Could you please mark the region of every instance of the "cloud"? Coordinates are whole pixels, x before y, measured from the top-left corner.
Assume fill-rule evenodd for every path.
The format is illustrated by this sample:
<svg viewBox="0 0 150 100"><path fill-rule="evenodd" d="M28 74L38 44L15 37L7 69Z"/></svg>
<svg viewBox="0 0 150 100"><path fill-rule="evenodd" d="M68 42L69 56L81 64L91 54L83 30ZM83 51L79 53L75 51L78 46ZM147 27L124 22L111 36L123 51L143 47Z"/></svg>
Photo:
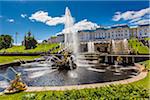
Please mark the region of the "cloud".
<svg viewBox="0 0 150 100"><path fill-rule="evenodd" d="M63 15L60 17L52 17L48 15L48 12L40 11L38 11L36 12L29 17L30 20L33 21L41 22L46 24L50 26L54 26L58 24L65 24L66 22L66 16L68 20L68 16ZM89 21L86 19L85 19L81 21L77 23L76 23L71 27L63 29L62 32L57 33L56 35L72 31L72 32L84 30L91 30L95 29L99 27L96 23L93 23ZM75 19L71 16L70 15L70 19L74 20Z"/></svg>
<svg viewBox="0 0 150 100"><path fill-rule="evenodd" d="M130 21L129 22L129 23L133 23L138 21L142 19L143 18L137 18L135 19L134 19Z"/></svg>
<svg viewBox="0 0 150 100"><path fill-rule="evenodd" d="M4 17L0 15L0 18Z"/></svg>
<svg viewBox="0 0 150 100"><path fill-rule="evenodd" d="M145 16L149 14L150 14L150 8L144 8L146 9L142 9L138 11L127 11L123 13L119 12L116 12L115 15L114 15L112 20L114 21L125 20L130 20L140 18Z"/></svg>
<svg viewBox="0 0 150 100"><path fill-rule="evenodd" d="M27 14L21 14L22 19L23 18L26 18L27 16Z"/></svg>
<svg viewBox="0 0 150 100"><path fill-rule="evenodd" d="M7 19L8 22L13 23L16 21L13 19Z"/></svg>
<svg viewBox="0 0 150 100"><path fill-rule="evenodd" d="M63 31L62 29L62 32L57 33L57 35L60 34L72 32L77 32L83 30L96 30L94 29L101 27L99 26L95 23L93 23L89 21L86 19L83 20L73 25L72 27L64 29Z"/></svg>
<svg viewBox="0 0 150 100"><path fill-rule="evenodd" d="M42 43L43 40L37 40L38 43Z"/></svg>
<svg viewBox="0 0 150 100"><path fill-rule="evenodd" d="M128 24L122 23L124 24L115 24L110 27L113 27L124 26Z"/></svg>
<svg viewBox="0 0 150 100"><path fill-rule="evenodd" d="M31 17L29 17L30 20L35 21L41 22L46 24L50 26L56 25L59 24L64 23L65 18L63 17L65 16L59 17L54 17L48 16L48 12L41 11L37 11L37 12L31 15Z"/></svg>
<svg viewBox="0 0 150 100"><path fill-rule="evenodd" d="M18 44L14 43L12 44L18 46L22 45L22 43L16 43Z"/></svg>
<svg viewBox="0 0 150 100"><path fill-rule="evenodd" d="M150 24L150 20L148 19L144 19L136 21L132 23L130 24L132 25L141 25L146 24Z"/></svg>
<svg viewBox="0 0 150 100"><path fill-rule="evenodd" d="M51 18L48 20L46 22L47 25L51 26L64 23L64 19L65 21L64 17L53 17L55 18Z"/></svg>

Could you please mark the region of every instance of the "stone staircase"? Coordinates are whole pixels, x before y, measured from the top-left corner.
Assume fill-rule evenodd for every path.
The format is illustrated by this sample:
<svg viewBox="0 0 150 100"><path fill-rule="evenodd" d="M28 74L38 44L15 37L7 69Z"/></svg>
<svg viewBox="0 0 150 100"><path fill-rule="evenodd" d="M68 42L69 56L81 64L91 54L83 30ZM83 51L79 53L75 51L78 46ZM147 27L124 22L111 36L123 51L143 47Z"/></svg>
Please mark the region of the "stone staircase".
<svg viewBox="0 0 150 100"><path fill-rule="evenodd" d="M100 60L99 55L95 53L83 53L85 54L81 54L77 56L77 64L76 62L77 66L82 67L88 67L97 66L99 64Z"/></svg>

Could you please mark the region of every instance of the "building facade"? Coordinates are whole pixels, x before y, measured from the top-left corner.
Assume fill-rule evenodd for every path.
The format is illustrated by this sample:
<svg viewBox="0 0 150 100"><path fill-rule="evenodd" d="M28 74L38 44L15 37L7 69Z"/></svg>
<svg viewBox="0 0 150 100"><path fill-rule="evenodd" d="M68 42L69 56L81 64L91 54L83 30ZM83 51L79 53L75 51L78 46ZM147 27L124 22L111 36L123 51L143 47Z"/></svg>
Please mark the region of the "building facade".
<svg viewBox="0 0 150 100"><path fill-rule="evenodd" d="M48 43L63 43L64 41L64 34L59 34L59 35L51 37L48 39Z"/></svg>
<svg viewBox="0 0 150 100"><path fill-rule="evenodd" d="M139 25L139 27L137 29L137 34L138 38L142 38L149 37L150 35L150 25L146 24L148 25Z"/></svg>
<svg viewBox="0 0 150 100"><path fill-rule="evenodd" d="M116 40L129 39L130 37L130 28L126 25L122 26L117 27L119 26L117 26L109 28L99 28L95 30L89 31L88 30L82 31L79 32L80 41L84 42L89 41L94 41L109 40Z"/></svg>
<svg viewBox="0 0 150 100"><path fill-rule="evenodd" d="M78 32L79 36L80 42L97 41L110 40L116 40L129 39L131 37L143 38L148 37L150 36L150 25L148 24L146 25L140 25L136 27L132 27L132 28L127 25L118 26L114 26L110 28L98 28L95 30L88 30L80 31ZM57 35L57 38L49 38L48 41L51 42L64 42L64 34L61 34Z"/></svg>
<svg viewBox="0 0 150 100"><path fill-rule="evenodd" d="M150 36L150 25L148 24L146 25L141 25L134 27L130 27L127 25L114 26L109 28L98 28L95 30L87 30L79 31L78 33L80 44L80 51L83 52L96 52L94 51L100 52L104 52L108 53L112 51L112 49L111 51L112 41L115 41L117 43L123 43L132 37L135 37L141 39ZM64 34L61 34L56 36L58 37L54 39L53 42L62 43L64 43ZM118 49L118 52L122 50L120 49ZM123 47L117 47L120 48L125 48ZM50 38L49 41L52 41Z"/></svg>

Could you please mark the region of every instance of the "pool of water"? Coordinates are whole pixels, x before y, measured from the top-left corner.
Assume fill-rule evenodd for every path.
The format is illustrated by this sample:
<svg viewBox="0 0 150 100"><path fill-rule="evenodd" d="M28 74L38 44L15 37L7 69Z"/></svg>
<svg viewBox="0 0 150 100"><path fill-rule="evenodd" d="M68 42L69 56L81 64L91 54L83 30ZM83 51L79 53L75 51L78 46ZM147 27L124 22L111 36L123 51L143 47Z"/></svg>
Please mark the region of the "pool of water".
<svg viewBox="0 0 150 100"><path fill-rule="evenodd" d="M124 66L126 67L120 66L116 68L111 65L103 67L101 66L95 68L89 67L77 67L77 69L71 70L62 70L52 69L51 67L45 66L27 66L21 67L23 66L13 67L17 72L21 72L22 76L22 80L29 86L60 86L73 85L88 84L97 83L110 82L125 79L133 77L137 75L138 75L138 70L133 66ZM1 92L4 88L8 86L8 82L0 77L0 90ZM7 69L0 69L0 72L1 74L5 74Z"/></svg>

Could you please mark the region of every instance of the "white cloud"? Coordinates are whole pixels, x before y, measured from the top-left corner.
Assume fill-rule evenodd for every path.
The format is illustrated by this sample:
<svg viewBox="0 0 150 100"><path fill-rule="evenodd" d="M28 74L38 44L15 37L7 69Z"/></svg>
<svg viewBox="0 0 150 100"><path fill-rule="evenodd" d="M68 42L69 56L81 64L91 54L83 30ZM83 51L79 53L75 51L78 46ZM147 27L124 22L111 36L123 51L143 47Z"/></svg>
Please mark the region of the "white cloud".
<svg viewBox="0 0 150 100"><path fill-rule="evenodd" d="M16 21L13 19L7 19L8 22L13 23Z"/></svg>
<svg viewBox="0 0 150 100"><path fill-rule="evenodd" d="M18 46L22 45L22 43L16 43L18 44L14 43L12 44Z"/></svg>
<svg viewBox="0 0 150 100"><path fill-rule="evenodd" d="M66 22L66 16L64 15L60 17L54 17L48 16L48 12L40 11L39 11L35 12L35 13L31 15L32 16L28 18L32 21L36 21L44 23L50 26L53 26L59 24L65 24ZM60 32L56 34L60 34L72 31L88 30L92 30L98 28L99 26L95 23L91 23L93 22L87 21L86 19L81 21L77 23L76 23L71 27L65 29L61 32ZM70 16L72 20L74 18Z"/></svg>
<svg viewBox="0 0 150 100"><path fill-rule="evenodd" d="M38 43L42 43L43 40L37 40Z"/></svg>
<svg viewBox="0 0 150 100"><path fill-rule="evenodd" d="M28 18L31 20L34 21L42 22L48 25L50 25L50 26L59 24L64 23L64 16L60 17L54 17L48 16L48 12L40 11L37 12L31 15L32 16Z"/></svg>
<svg viewBox="0 0 150 100"><path fill-rule="evenodd" d="M130 24L132 25L141 25L146 24L150 24L150 20L148 19L144 19L136 21L132 23Z"/></svg>
<svg viewBox="0 0 150 100"><path fill-rule="evenodd" d="M129 23L133 23L138 21L142 19L143 18L137 18L135 19L134 19L130 21L129 22Z"/></svg>
<svg viewBox="0 0 150 100"><path fill-rule="evenodd" d="M121 18L121 12L116 12L115 15L114 15L112 20L115 21L119 21Z"/></svg>
<svg viewBox="0 0 150 100"><path fill-rule="evenodd" d="M53 17L55 18L51 18L46 21L46 24L52 26L52 25L56 25L59 24L64 23L64 17Z"/></svg>
<svg viewBox="0 0 150 100"><path fill-rule="evenodd" d="M72 27L64 29L62 32L57 33L57 35L60 34L64 33L75 32L83 30L96 30L94 29L101 27L99 26L95 23L93 23L89 21L86 20L88 19L85 19L73 25Z"/></svg>
<svg viewBox="0 0 150 100"><path fill-rule="evenodd" d="M31 20L33 20L45 23L49 18L48 13L49 12L39 11L31 15L32 16L28 18Z"/></svg>
<svg viewBox="0 0 150 100"><path fill-rule="evenodd" d="M22 19L23 18L26 18L27 16L27 14L21 14Z"/></svg>
<svg viewBox="0 0 150 100"><path fill-rule="evenodd" d="M128 24L115 24L110 27L112 27L123 26Z"/></svg>
<svg viewBox="0 0 150 100"><path fill-rule="evenodd" d="M114 16L113 15L113 20L116 21L118 21L122 19L125 20L130 20L139 18L143 17L148 14L150 14L150 8L144 8L146 9L142 9L138 11L127 11L123 13L119 12L116 12Z"/></svg>

